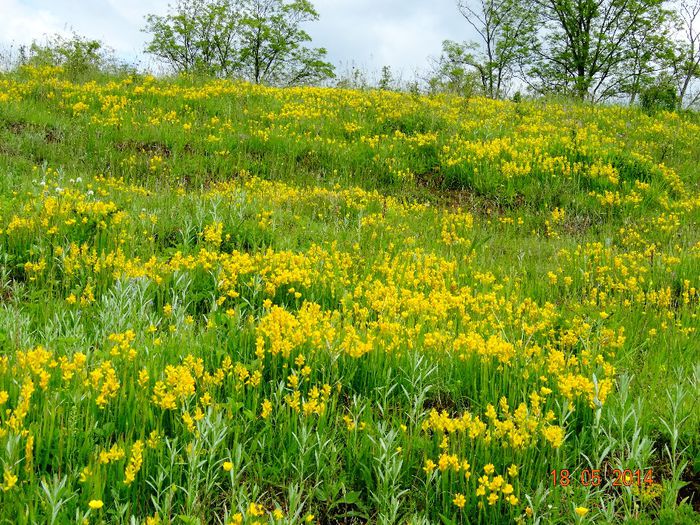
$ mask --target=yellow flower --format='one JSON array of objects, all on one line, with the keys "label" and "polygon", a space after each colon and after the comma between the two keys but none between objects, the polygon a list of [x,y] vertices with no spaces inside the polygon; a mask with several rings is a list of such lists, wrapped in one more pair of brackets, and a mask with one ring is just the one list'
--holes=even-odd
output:
[{"label": "yellow flower", "polygon": [[461,493],[457,493],[454,498],[453,501],[454,504],[461,509],[465,506],[466,500],[465,496]]},{"label": "yellow flower", "polygon": [[284,518],[284,514],[282,510],[278,508],[279,509],[275,509],[272,513],[274,519],[279,520],[283,519]]},{"label": "yellow flower", "polygon": [[233,463],[229,461],[225,461],[222,466],[224,471],[228,472],[232,470],[233,466]]},{"label": "yellow flower", "polygon": [[125,476],[124,483],[129,486],[134,480],[141,467],[143,459],[143,444],[141,440],[137,440],[133,445],[131,451],[131,456],[128,464],[125,470]]},{"label": "yellow flower", "polygon": [[315,517],[313,514],[307,514],[304,520],[307,523],[312,523]]},{"label": "yellow flower", "polygon": [[18,477],[8,470],[4,470],[4,480],[3,491],[8,491],[12,489],[15,485],[18,479]]},{"label": "yellow flower", "polygon": [[88,105],[81,101],[76,103],[72,106],[72,108],[74,113],[77,114],[89,109]]},{"label": "yellow flower", "polygon": [[555,448],[559,448],[562,444],[565,438],[564,431],[561,427],[553,425],[546,427],[541,431],[546,440]]},{"label": "yellow flower", "polygon": [[494,473],[495,472],[495,468],[493,464],[488,464],[484,466],[484,472],[488,475],[490,475]]},{"label": "yellow flower", "polygon": [[261,414],[261,418],[263,419],[267,419],[270,415],[272,413],[273,407],[271,402],[267,399],[265,399],[262,404]]},{"label": "yellow flower", "polygon": [[251,502],[248,509],[248,514],[253,515],[251,516],[259,517],[263,515],[264,513],[264,509],[262,505],[252,502]]},{"label": "yellow flower", "polygon": [[104,504],[102,500],[91,500],[88,505],[89,505],[90,509],[94,510],[98,510],[102,508]]},{"label": "yellow flower", "polygon": [[85,467],[81,472],[79,479],[80,484],[81,483],[85,483],[90,475],[91,475],[91,471],[89,467]]},{"label": "yellow flower", "polygon": [[157,430],[153,430],[150,434],[148,439],[147,442],[147,446],[152,449],[158,448],[157,447],[160,441],[161,437],[158,431]]},{"label": "yellow flower", "polygon": [[580,517],[584,517],[589,511],[589,509],[585,507],[576,507],[575,509],[575,513]]}]

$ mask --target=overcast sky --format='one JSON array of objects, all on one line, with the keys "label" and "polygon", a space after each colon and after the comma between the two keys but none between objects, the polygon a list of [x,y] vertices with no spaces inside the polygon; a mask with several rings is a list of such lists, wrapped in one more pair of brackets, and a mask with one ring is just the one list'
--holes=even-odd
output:
[{"label": "overcast sky", "polygon": [[[410,79],[416,69],[424,67],[428,57],[439,55],[443,39],[464,40],[469,37],[468,26],[458,13],[454,0],[315,0],[314,4],[319,12],[321,20],[307,28],[314,40],[314,45],[327,48],[330,60],[343,72],[353,64],[368,71],[377,71],[384,65],[390,65],[396,74]],[[151,13],[166,14],[169,0],[0,0],[0,43],[4,49],[11,43],[28,43],[47,34],[77,32],[88,37],[101,39],[116,50],[121,56],[132,59],[140,55],[146,36],[140,30],[144,24],[144,15]]]}]

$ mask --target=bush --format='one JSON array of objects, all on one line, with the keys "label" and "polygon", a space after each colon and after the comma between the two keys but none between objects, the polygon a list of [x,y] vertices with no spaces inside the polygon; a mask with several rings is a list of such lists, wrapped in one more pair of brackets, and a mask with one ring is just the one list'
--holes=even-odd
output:
[{"label": "bush", "polygon": [[640,104],[644,111],[650,114],[663,110],[670,111],[675,111],[679,106],[679,100],[676,88],[667,80],[663,79],[659,81],[643,90],[640,97]]},{"label": "bush", "polygon": [[60,66],[70,78],[76,79],[100,72],[113,74],[128,73],[129,67],[122,63],[114,56],[114,52],[105,46],[101,41],[87,38],[74,33],[70,38],[57,35],[49,37],[42,43],[34,41],[26,52],[22,53],[21,61],[22,65],[35,67]]}]

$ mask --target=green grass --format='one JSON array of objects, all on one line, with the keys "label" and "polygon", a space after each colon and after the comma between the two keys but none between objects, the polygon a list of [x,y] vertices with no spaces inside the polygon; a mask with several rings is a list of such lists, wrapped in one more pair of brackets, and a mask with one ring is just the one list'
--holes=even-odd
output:
[{"label": "green grass", "polygon": [[[507,102],[312,88],[278,90],[244,84],[125,78],[74,84],[54,70],[29,70],[0,78],[0,376],[0,441],[0,521],[11,523],[303,523],[620,523],[697,523],[700,494],[700,358],[698,307],[700,296],[700,124],[695,114],[648,116],[633,108],[588,106],[558,101]],[[653,471],[654,485],[614,487],[614,469]],[[553,487],[551,470],[569,469],[574,483]],[[582,470],[600,470],[601,486],[582,486]]]}]

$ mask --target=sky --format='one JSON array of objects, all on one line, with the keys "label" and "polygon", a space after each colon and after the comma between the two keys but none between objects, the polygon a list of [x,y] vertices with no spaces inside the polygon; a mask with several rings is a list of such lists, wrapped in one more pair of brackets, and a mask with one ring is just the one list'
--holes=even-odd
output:
[{"label": "sky", "polygon": [[[313,39],[313,45],[327,48],[329,58],[341,73],[355,66],[375,75],[385,65],[389,65],[396,76],[406,79],[412,78],[416,71],[425,68],[429,58],[439,56],[442,40],[449,39],[462,41],[470,38],[467,22],[459,15],[455,0],[314,0],[314,4],[321,19],[306,28]],[[41,40],[43,36],[56,33],[69,34],[74,31],[87,37],[100,39],[115,50],[121,57],[131,60],[141,58],[141,62],[148,65],[148,60],[140,55],[148,35],[141,32],[146,14],[166,14],[169,0],[0,0],[0,47],[6,48],[11,44],[31,43],[33,39]]]}]

